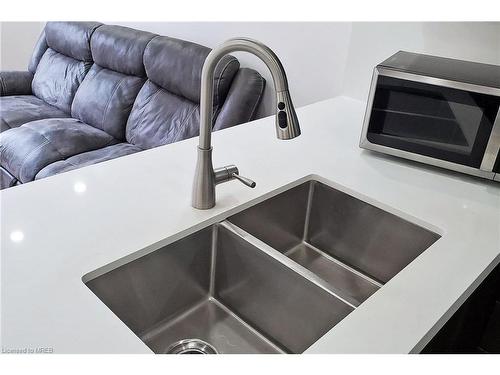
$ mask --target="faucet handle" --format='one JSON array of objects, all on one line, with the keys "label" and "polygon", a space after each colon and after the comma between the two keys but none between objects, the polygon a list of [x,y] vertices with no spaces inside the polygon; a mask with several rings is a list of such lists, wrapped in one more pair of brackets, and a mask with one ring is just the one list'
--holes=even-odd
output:
[{"label": "faucet handle", "polygon": [[239,169],[234,165],[228,165],[223,167],[215,169],[214,170],[215,184],[219,184],[225,182],[236,179],[245,185],[251,188],[255,188],[256,184],[253,180],[239,175]]},{"label": "faucet handle", "polygon": [[256,186],[256,182],[248,178],[241,176],[237,173],[232,173],[231,177],[238,180],[239,181],[245,185],[251,188],[255,188]]}]

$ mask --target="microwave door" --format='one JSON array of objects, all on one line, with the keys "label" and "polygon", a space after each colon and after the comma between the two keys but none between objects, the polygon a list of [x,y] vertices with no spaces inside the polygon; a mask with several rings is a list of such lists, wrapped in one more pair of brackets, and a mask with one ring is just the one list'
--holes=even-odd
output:
[{"label": "microwave door", "polygon": [[499,97],[460,90],[452,88],[379,75],[373,100],[366,138],[373,143],[409,152],[476,168],[480,167],[499,106]]}]

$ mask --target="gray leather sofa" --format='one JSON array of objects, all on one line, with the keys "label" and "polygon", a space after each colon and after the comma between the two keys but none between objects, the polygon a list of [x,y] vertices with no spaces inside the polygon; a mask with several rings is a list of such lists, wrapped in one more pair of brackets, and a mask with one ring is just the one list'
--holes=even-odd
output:
[{"label": "gray leather sofa", "polygon": [[[181,140],[198,135],[201,70],[210,49],[193,43],[124,27],[88,22],[48,22],[33,52],[27,72],[0,72],[0,187],[5,188]],[[266,82],[256,71],[240,67],[237,59],[227,55],[216,69],[214,101],[214,131],[252,120],[255,116]]]}]

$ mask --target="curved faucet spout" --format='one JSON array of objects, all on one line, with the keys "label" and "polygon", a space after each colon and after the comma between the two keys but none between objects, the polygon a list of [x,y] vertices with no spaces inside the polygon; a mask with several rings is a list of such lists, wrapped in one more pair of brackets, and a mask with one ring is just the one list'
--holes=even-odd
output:
[{"label": "curved faucet spout", "polygon": [[246,38],[234,38],[227,41],[210,52],[206,59],[202,70],[200,108],[200,131],[197,163],[193,187],[192,202],[193,208],[204,209],[212,208],[215,204],[215,184],[235,179],[243,182],[250,187],[256,187],[253,181],[240,177],[236,166],[229,166],[237,171],[228,176],[222,178],[224,167],[215,172],[212,165],[211,154],[212,154],[211,137],[213,118],[213,96],[214,74],[217,65],[224,56],[230,53],[239,51],[248,52],[260,58],[270,70],[276,94],[276,134],[279,139],[292,139],[301,134],[298,119],[289,93],[287,79],[283,66],[274,52],[268,47],[258,41]]},{"label": "curved faucet spout", "polygon": [[203,67],[201,81],[200,122],[200,130],[199,147],[203,149],[210,149],[211,145],[212,117],[213,90],[214,74],[218,62],[226,55],[233,52],[241,51],[250,53],[260,58],[270,70],[273,81],[276,94],[277,115],[276,120],[277,136],[281,139],[290,139],[300,135],[300,130],[297,117],[289,94],[287,78],[283,67],[280,61],[276,55],[270,48],[258,41],[247,38],[236,38],[228,40],[218,47],[212,50],[206,59]]}]

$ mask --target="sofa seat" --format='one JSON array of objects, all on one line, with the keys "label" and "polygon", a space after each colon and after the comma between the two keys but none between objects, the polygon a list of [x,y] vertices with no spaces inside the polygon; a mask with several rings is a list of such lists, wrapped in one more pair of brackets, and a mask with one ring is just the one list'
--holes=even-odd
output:
[{"label": "sofa seat", "polygon": [[0,124],[2,132],[9,129],[18,127],[26,123],[47,118],[66,118],[71,116],[69,114],[55,107],[32,95],[22,95],[18,96],[6,96],[0,97]]},{"label": "sofa seat", "polygon": [[35,179],[39,179],[51,176],[60,173],[102,162],[131,154],[142,151],[142,149],[134,145],[127,143],[120,143],[75,155],[67,159],[57,161],[43,168],[35,177]]},{"label": "sofa seat", "polygon": [[70,118],[57,118],[55,119],[47,119],[30,122],[20,127],[8,130],[0,134],[0,162],[3,168],[22,183],[33,181],[38,172],[48,165],[58,161],[65,160],[75,155],[109,146],[118,142],[115,138],[103,131],[76,119]]}]

